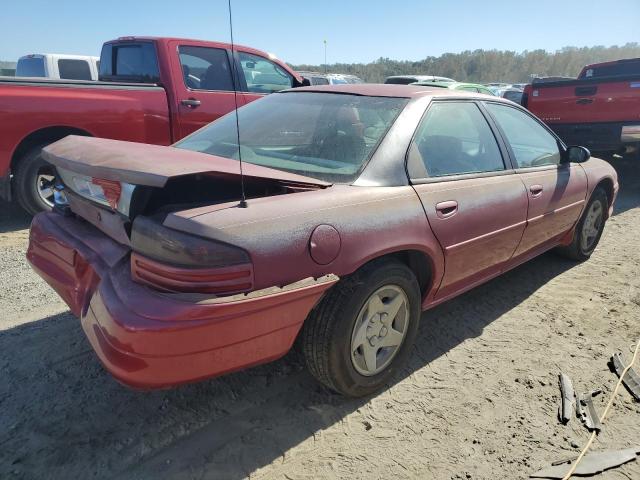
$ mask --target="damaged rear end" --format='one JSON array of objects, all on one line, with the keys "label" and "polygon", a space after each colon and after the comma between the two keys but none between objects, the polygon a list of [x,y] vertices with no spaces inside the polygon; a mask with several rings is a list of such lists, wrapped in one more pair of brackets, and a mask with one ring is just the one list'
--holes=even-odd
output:
[{"label": "damaged rear end", "polygon": [[[34,217],[27,256],[36,271],[61,295],[75,315],[80,317],[86,334],[106,368],[123,383],[142,388],[164,387],[214,376],[278,358],[289,350],[306,316],[323,294],[337,279],[334,275],[304,279],[294,284],[255,289],[251,253],[216,238],[203,238],[163,226],[166,215],[183,210],[239,208],[240,174],[236,160],[171,148],[81,137],[69,137],[44,149],[44,156],[58,171],[55,211]],[[243,172],[247,198],[288,195],[329,186],[322,181],[248,164]]]}]

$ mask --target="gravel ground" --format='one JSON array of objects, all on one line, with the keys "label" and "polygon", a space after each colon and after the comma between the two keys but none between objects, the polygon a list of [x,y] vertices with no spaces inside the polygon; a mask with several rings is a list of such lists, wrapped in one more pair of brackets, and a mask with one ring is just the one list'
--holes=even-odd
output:
[{"label": "gravel ground", "polygon": [[[49,287],[30,270],[24,258],[29,218],[5,203],[0,208],[0,478],[200,478],[314,479],[319,478],[413,478],[464,479],[524,478],[550,461],[576,455],[589,434],[576,419],[562,427],[556,420],[558,400],[557,374],[561,369],[573,378],[577,391],[604,389],[594,403],[601,412],[617,378],[606,368],[609,356],[620,349],[630,359],[632,346],[640,336],[640,172],[636,163],[613,161],[621,176],[622,189],[615,215],[608,223],[600,245],[590,261],[578,265],[549,253],[423,315],[420,333],[409,363],[390,388],[371,398],[348,401],[318,386],[293,355],[277,362],[221,378],[166,391],[140,393],[121,386],[102,369],[75,319]],[[623,390],[593,450],[640,446],[640,406]],[[605,479],[640,479],[640,463],[634,462],[597,477]]]}]

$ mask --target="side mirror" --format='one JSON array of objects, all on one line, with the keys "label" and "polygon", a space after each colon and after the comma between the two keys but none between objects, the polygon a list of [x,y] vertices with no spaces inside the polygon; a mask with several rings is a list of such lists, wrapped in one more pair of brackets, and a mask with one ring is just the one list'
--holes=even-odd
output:
[{"label": "side mirror", "polygon": [[590,151],[586,147],[580,146],[574,146],[576,145],[567,147],[566,153],[566,158],[565,156],[567,162],[578,163],[582,163],[587,161],[591,156]]}]

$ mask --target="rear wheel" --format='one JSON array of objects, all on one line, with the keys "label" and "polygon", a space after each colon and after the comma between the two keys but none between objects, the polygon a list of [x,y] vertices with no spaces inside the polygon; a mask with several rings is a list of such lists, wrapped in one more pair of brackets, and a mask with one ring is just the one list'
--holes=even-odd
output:
[{"label": "rear wheel", "polygon": [[50,210],[53,206],[54,180],[55,172],[54,167],[43,159],[41,155],[42,148],[47,145],[39,145],[29,150],[19,161],[15,170],[14,185],[14,190],[18,201],[23,208],[33,215],[39,212]]},{"label": "rear wheel", "polygon": [[341,394],[354,397],[370,394],[383,387],[395,374],[407,358],[417,334],[421,299],[418,283],[412,271],[402,263],[391,260],[374,261],[335,286],[314,309],[306,321],[301,334],[306,363],[311,373],[322,383]]},{"label": "rear wheel", "polygon": [[580,261],[587,260],[592,254],[600,240],[606,220],[609,205],[607,196],[602,188],[597,187],[594,191],[575,229],[572,243],[568,246],[559,248],[558,251],[565,256]]}]

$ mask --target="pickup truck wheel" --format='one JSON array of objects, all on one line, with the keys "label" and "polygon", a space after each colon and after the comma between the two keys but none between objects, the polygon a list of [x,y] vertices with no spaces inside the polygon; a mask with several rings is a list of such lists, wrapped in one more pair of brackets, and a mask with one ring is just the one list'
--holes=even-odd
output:
[{"label": "pickup truck wheel", "polygon": [[41,153],[42,148],[47,145],[39,145],[29,150],[19,161],[15,170],[14,185],[15,193],[20,204],[25,210],[33,215],[42,211],[49,211],[53,206],[53,185],[55,173],[54,167],[48,163],[42,158]]},{"label": "pickup truck wheel", "polygon": [[576,227],[571,245],[557,249],[560,253],[569,258],[580,261],[584,261],[590,258],[598,243],[603,232],[609,206],[608,197],[602,188],[598,187],[594,191]]},{"label": "pickup truck wheel", "polygon": [[344,279],[331,289],[306,320],[302,333],[302,346],[307,366],[312,374],[322,383],[337,392],[350,397],[364,396],[379,390],[392,378],[407,358],[417,334],[420,314],[421,297],[418,283],[412,271],[402,263],[390,260],[373,261],[354,274]]}]

